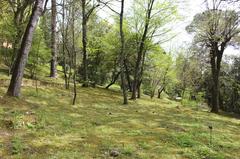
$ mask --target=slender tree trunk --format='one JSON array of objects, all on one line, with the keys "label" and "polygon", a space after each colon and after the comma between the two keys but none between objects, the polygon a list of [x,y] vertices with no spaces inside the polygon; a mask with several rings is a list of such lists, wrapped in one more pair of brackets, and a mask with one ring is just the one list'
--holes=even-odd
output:
[{"label": "slender tree trunk", "polygon": [[7,93],[7,95],[12,96],[19,97],[20,95],[22,80],[24,74],[24,70],[28,59],[29,52],[31,48],[33,36],[35,30],[38,22],[43,10],[43,6],[44,0],[37,0],[34,5],[30,19],[27,26],[22,40],[20,49],[17,55],[16,61],[15,62],[12,76],[11,80]]},{"label": "slender tree trunk", "polygon": [[74,94],[73,99],[73,103],[71,104],[75,105],[76,104],[77,92],[76,80],[77,66],[77,56],[75,48],[75,18],[74,20],[75,16],[74,18],[75,14],[75,9],[73,5],[72,8],[72,19],[73,17],[72,26],[72,45],[73,57],[72,55],[73,59],[73,62],[72,62],[74,66],[74,71],[73,82],[74,86],[73,91]]},{"label": "slender tree trunk", "polygon": [[121,45],[120,61],[121,75],[121,82],[123,94],[123,104],[128,104],[127,93],[126,84],[124,64],[125,58],[125,42],[123,28],[123,24],[124,8],[124,0],[121,1],[121,5],[120,22],[120,29]]},{"label": "slender tree trunk", "polygon": [[52,31],[50,32],[52,33],[51,36],[51,49],[52,55],[51,64],[50,73],[50,77],[55,78],[57,77],[57,46],[56,35],[57,33],[56,28],[57,30],[56,25],[57,21],[56,23],[57,10],[56,5],[56,0],[52,0],[52,7],[51,14],[52,12],[51,27]]},{"label": "slender tree trunk", "polygon": [[164,74],[164,76],[163,80],[162,85],[158,90],[158,97],[160,100],[162,92],[165,91],[166,83],[166,79],[168,72],[170,68],[169,69],[170,65],[166,70]]},{"label": "slender tree trunk", "polygon": [[138,87],[138,93],[137,98],[141,98],[141,92],[142,78],[144,72],[144,68],[146,55],[146,51],[144,48],[143,55],[141,66],[141,71],[139,77],[139,81],[137,89]]},{"label": "slender tree trunk", "polygon": [[147,35],[151,18],[151,16],[153,5],[155,0],[150,0],[148,3],[147,15],[146,17],[144,31],[141,39],[140,44],[138,51],[137,58],[136,62],[134,75],[133,88],[131,100],[136,100],[137,91],[140,80],[141,69],[141,65],[143,57],[144,48],[145,46],[145,42],[147,38]]},{"label": "slender tree trunk", "polygon": [[[137,98],[140,99],[141,97],[141,88],[142,80],[140,79],[140,80],[137,86]],[[141,78],[142,77],[138,77],[140,78]]]},{"label": "slender tree trunk", "polygon": [[127,63],[126,59],[125,58],[124,63],[126,74],[126,78],[128,83],[128,87],[130,88],[128,88],[131,93],[132,91],[132,86],[130,77],[130,73]]},{"label": "slender tree trunk", "polygon": [[62,5],[62,44],[63,60],[64,64],[63,65],[64,78],[65,84],[65,89],[69,89],[68,80],[67,72],[67,68],[66,66],[67,64],[66,59],[65,44],[65,0],[63,0]]},{"label": "slender tree trunk", "polygon": [[111,83],[106,86],[106,89],[109,89],[112,85],[116,83],[117,79],[118,79],[120,74],[121,74],[121,72],[117,72],[119,73],[113,75]]},{"label": "slender tree trunk", "polygon": [[132,95],[131,99],[134,100],[136,100],[137,92],[137,85],[139,82],[139,69],[140,71],[139,66],[141,62],[142,57],[141,56],[141,52],[139,52],[138,55],[135,68],[134,77],[133,85],[132,90]]},{"label": "slender tree trunk", "polygon": [[88,21],[86,10],[86,1],[84,0],[82,0],[82,37],[83,53],[83,87],[87,87],[89,86],[88,75],[88,62],[87,45],[87,19]]}]

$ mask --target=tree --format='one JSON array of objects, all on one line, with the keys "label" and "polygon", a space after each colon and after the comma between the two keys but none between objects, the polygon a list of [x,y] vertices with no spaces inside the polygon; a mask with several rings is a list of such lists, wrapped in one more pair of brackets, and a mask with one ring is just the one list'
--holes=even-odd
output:
[{"label": "tree", "polygon": [[[4,56],[4,61],[6,65],[9,69],[9,76],[12,72],[13,66],[21,41],[24,31],[24,29],[29,18],[31,12],[31,8],[33,1],[28,1],[20,0],[16,1],[12,0],[8,0],[4,1],[1,1],[0,7],[1,13],[0,17],[3,21],[2,25],[4,28],[4,34],[2,34],[3,39],[12,45],[12,49],[10,50],[6,50],[6,52],[8,56]],[[7,30],[5,29],[8,28]]]},{"label": "tree", "polygon": [[120,60],[120,66],[121,70],[120,68],[121,76],[121,84],[123,92],[124,104],[128,104],[127,93],[126,87],[125,70],[124,64],[125,58],[125,52],[124,54],[125,48],[125,43],[123,27],[124,11],[124,0],[121,0],[121,4],[120,21],[120,38],[121,43]]},{"label": "tree", "polygon": [[56,20],[57,16],[57,13],[56,0],[52,0],[51,3],[52,8],[51,11],[52,16],[51,19],[51,53],[52,53],[50,69],[50,77],[55,78],[57,77],[57,42],[56,38],[57,30],[56,26],[57,24]]},{"label": "tree", "polygon": [[144,49],[145,45],[145,40],[146,42],[149,27],[151,18],[152,17],[152,13],[153,7],[155,0],[149,0],[147,4],[146,14],[143,34],[142,34],[138,51],[137,56],[137,58],[135,68],[134,79],[133,86],[132,95],[131,99],[135,100],[136,99],[137,87],[137,86],[140,82],[141,65],[141,62],[143,58]]},{"label": "tree", "polygon": [[[106,3],[99,1],[102,3],[106,5],[110,10],[114,12],[118,15],[119,15],[119,27],[120,43],[121,43],[120,48],[119,60],[120,62],[120,73],[119,72],[118,75],[113,78],[113,82],[115,82],[119,75],[119,73],[121,77],[121,86],[123,93],[123,104],[128,104],[127,93],[126,85],[125,68],[124,62],[126,57],[125,56],[125,44],[124,27],[123,29],[124,21],[124,9],[125,5],[124,0],[119,1],[121,2],[120,13],[119,13],[113,9]],[[108,85],[107,88],[109,87]],[[109,2],[111,2],[110,0]]]},{"label": "tree", "polygon": [[31,80],[32,79],[36,78],[36,76],[40,76],[41,74],[42,67],[48,63],[50,57],[50,51],[51,51],[46,44],[45,40],[44,39],[44,35],[43,30],[39,27],[37,27],[35,33],[34,31],[32,46],[30,51],[28,60],[27,65],[28,70],[29,70]]},{"label": "tree", "polygon": [[195,43],[205,46],[209,49],[209,55],[211,67],[212,79],[212,108],[211,112],[218,113],[219,109],[219,78],[221,66],[222,58],[225,50],[227,46],[231,44],[232,40],[239,32],[239,20],[240,20],[238,15],[235,11],[231,10],[224,10],[220,9],[221,3],[223,1],[217,0],[218,1],[213,1],[212,8],[206,11],[195,16],[193,21],[187,28],[188,32],[195,33]]},{"label": "tree", "polygon": [[158,98],[160,98],[161,94],[165,89],[168,83],[170,83],[171,77],[173,73],[173,62],[171,56],[165,53],[165,52],[160,46],[154,48],[149,54],[146,59],[146,67],[148,71],[146,71],[145,76],[145,77],[148,82],[146,82],[147,87],[149,87],[150,91],[149,89],[150,97],[153,98],[155,96],[156,92],[157,89],[158,93]]},{"label": "tree", "polygon": [[91,1],[93,0],[81,0],[82,12],[82,37],[83,55],[83,85],[84,87],[88,87],[89,83],[88,78],[88,56],[87,49],[88,39],[87,35],[88,27],[87,28],[88,21],[90,17],[93,12],[99,5],[98,3],[94,3],[91,7]]},{"label": "tree", "polygon": [[17,57],[14,65],[13,72],[10,83],[7,93],[7,95],[17,97],[21,96],[20,95],[20,93],[22,81],[23,76],[26,63],[28,59],[28,57],[32,42],[34,32],[37,26],[37,24],[41,15],[42,15],[44,7],[44,0],[37,0],[34,5],[31,15],[22,40],[20,49],[17,55]]},{"label": "tree", "polygon": [[135,63],[134,74],[134,78],[132,86],[132,94],[131,99],[136,100],[137,94],[140,99],[140,89],[142,81],[142,77],[144,70],[145,59],[149,48],[146,43],[154,39],[156,45],[157,45],[167,40],[165,35],[172,30],[165,25],[176,19],[176,15],[177,11],[174,1],[166,1],[162,2],[157,0],[150,0],[146,1],[134,0],[133,15],[130,19],[130,24],[133,24],[132,28],[136,33],[136,37],[137,41],[136,44],[137,46],[136,51],[137,53]]}]

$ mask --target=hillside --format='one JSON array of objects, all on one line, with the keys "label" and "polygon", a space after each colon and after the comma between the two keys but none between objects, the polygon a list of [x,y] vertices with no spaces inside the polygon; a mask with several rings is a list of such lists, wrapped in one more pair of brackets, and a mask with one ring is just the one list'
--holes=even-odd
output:
[{"label": "hillside", "polygon": [[[208,113],[206,109],[197,109],[193,107],[182,106],[180,103],[166,99],[150,99],[148,96],[136,102],[131,101],[128,106],[121,105],[121,96],[119,92],[115,90],[107,90],[100,88],[78,88],[78,96],[77,105],[73,106],[71,104],[72,93],[63,89],[47,86],[45,87],[40,87],[37,93],[34,87],[24,87],[22,98],[19,99],[15,98],[3,97],[6,91],[6,87],[0,87],[0,156],[3,158],[30,158],[34,159],[41,158],[62,158],[66,159],[79,158],[87,159],[94,158],[111,158],[112,153],[120,153],[117,158],[128,159],[146,159],[150,158],[161,159],[183,159],[187,158],[198,159],[240,159],[240,141],[240,120],[229,115],[225,114],[217,115]],[[213,126],[211,142],[210,139],[210,131],[209,126]]]}]

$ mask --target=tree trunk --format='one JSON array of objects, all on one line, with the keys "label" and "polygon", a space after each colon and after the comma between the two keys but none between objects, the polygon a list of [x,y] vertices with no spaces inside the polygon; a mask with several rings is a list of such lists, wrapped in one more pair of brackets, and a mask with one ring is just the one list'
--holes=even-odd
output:
[{"label": "tree trunk", "polygon": [[[219,82],[218,78],[214,77],[213,78],[213,82],[212,97],[212,107],[211,112],[216,113],[220,112],[219,111]],[[216,76],[216,75],[217,74],[213,75]]]},{"label": "tree trunk", "polygon": [[140,43],[140,45],[138,51],[137,58],[136,62],[134,75],[133,88],[132,95],[131,99],[134,100],[136,100],[136,97],[138,88],[137,88],[140,81],[141,68],[141,64],[143,57],[143,53],[145,45],[145,42],[147,38],[147,35],[149,27],[151,16],[153,5],[155,0],[150,0],[148,3],[147,15],[146,18],[144,30]]},{"label": "tree trunk", "polygon": [[[142,80],[140,80],[137,86],[137,92],[138,90],[137,94],[137,98],[140,99],[141,97],[141,88]],[[140,78],[141,78],[141,77],[140,76]]]},{"label": "tree trunk", "polygon": [[128,83],[128,87],[130,88],[128,88],[131,93],[132,91],[132,86],[130,77],[130,73],[127,63],[126,59],[125,58],[124,63],[126,74],[126,78]]},{"label": "tree trunk", "polygon": [[159,89],[158,90],[158,97],[160,100],[161,96],[162,91],[163,93],[164,87],[165,86],[163,86]]},{"label": "tree trunk", "polygon": [[212,96],[212,107],[211,112],[216,113],[220,112],[219,111],[219,90],[220,92],[219,84],[219,80],[221,64],[222,59],[223,51],[219,51],[217,45],[213,48],[212,47],[210,54],[211,58],[211,62],[212,78],[213,83]]},{"label": "tree trunk", "polygon": [[29,52],[31,48],[33,36],[35,30],[38,22],[43,10],[43,6],[44,0],[37,0],[34,5],[30,19],[27,26],[22,40],[20,49],[17,55],[16,61],[15,62],[12,76],[11,80],[7,93],[7,95],[12,96],[19,97],[21,88],[22,80],[24,73],[25,66],[27,62],[28,58]]},{"label": "tree trunk", "polygon": [[83,87],[87,87],[89,86],[88,75],[88,62],[87,45],[87,20],[86,5],[86,1],[84,0],[82,0],[82,37],[83,53]]},{"label": "tree trunk", "polygon": [[75,48],[75,26],[74,28],[75,24],[75,9],[73,5],[72,7],[72,20],[73,18],[72,23],[72,46],[73,56],[72,54],[73,59],[72,59],[73,61],[72,62],[74,66],[74,70],[73,83],[74,84],[73,93],[74,94],[73,97],[73,103],[71,104],[75,105],[76,104],[77,92],[76,81],[77,65],[77,56]]},{"label": "tree trunk", "polygon": [[56,33],[57,35],[56,26],[56,21],[57,11],[56,4],[56,0],[52,0],[52,9],[51,14],[52,12],[51,27],[52,31],[50,32],[52,32],[51,37],[51,49],[52,55],[51,64],[50,73],[50,77],[55,78],[57,77],[57,48]]},{"label": "tree trunk", "polygon": [[122,72],[118,72],[115,76],[114,74],[112,80],[110,84],[106,86],[106,89],[109,89],[114,83],[115,85],[115,81],[116,82],[118,78],[121,73]]},{"label": "tree trunk", "polygon": [[121,82],[123,94],[123,104],[128,104],[127,93],[126,85],[125,72],[125,68],[124,64],[125,58],[125,52],[124,54],[125,48],[125,42],[123,28],[123,24],[124,8],[124,0],[121,1],[121,5],[120,22],[120,29],[121,45],[120,60],[121,76]]},{"label": "tree trunk", "polygon": [[137,98],[141,98],[141,92],[142,78],[144,71],[145,59],[146,55],[146,51],[144,48],[143,54],[141,66],[141,71],[139,77],[139,81],[137,89],[138,87],[138,93]]},{"label": "tree trunk", "polygon": [[63,60],[64,64],[63,65],[64,78],[65,84],[65,89],[69,89],[69,85],[67,71],[66,65],[67,65],[66,57],[65,48],[65,0],[63,0],[62,5],[62,44]]}]

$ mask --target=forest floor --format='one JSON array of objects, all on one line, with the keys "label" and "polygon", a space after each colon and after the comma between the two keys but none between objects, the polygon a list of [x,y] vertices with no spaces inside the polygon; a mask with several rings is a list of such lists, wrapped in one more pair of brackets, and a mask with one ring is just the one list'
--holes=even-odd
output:
[{"label": "forest floor", "polygon": [[[117,158],[128,159],[183,159],[187,158],[198,159],[240,159],[240,119],[227,114],[218,115],[209,113],[206,109],[198,109],[194,107],[184,106],[177,102],[167,99],[155,99],[151,100],[148,96],[136,101],[131,101],[127,107],[121,104],[121,95],[119,91],[113,90],[106,90],[102,88],[78,88],[78,97],[76,106],[71,106],[72,93],[68,90],[47,86],[49,87],[40,87],[37,93],[34,87],[23,87],[22,91],[22,95],[21,99],[5,97],[6,87],[0,87],[0,158],[6,159],[10,158],[29,159],[75,159],[111,158],[111,153],[120,153]],[[209,126],[213,128],[211,134]]]}]

